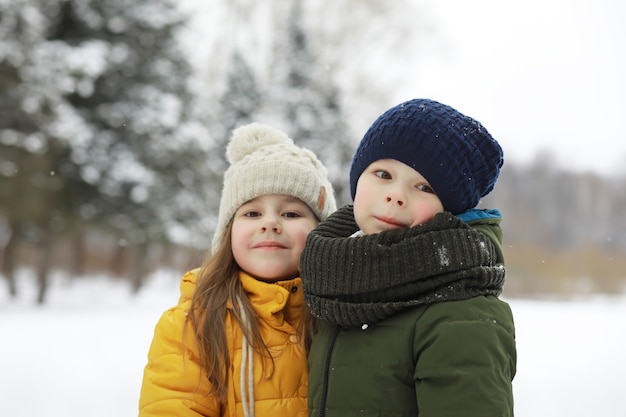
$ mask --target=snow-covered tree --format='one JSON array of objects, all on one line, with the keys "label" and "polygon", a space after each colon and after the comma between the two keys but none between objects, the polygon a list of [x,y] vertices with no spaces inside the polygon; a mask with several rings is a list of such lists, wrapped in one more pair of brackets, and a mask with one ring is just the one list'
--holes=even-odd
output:
[{"label": "snow-covered tree", "polygon": [[237,50],[233,54],[228,71],[225,90],[219,100],[220,109],[219,112],[219,121],[212,125],[221,130],[220,141],[225,152],[225,146],[233,130],[239,126],[256,121],[259,110],[263,102],[263,98],[258,85],[254,71],[246,61],[245,57]]},{"label": "snow-covered tree", "polygon": [[[217,178],[209,157],[214,145],[194,112],[196,98],[190,90],[191,68],[177,38],[179,29],[185,21],[173,0],[0,0],[0,109],[4,114],[0,121],[0,194],[10,195],[13,204],[0,207],[9,224],[21,224],[14,231],[27,226],[34,229],[45,254],[51,250],[51,235],[67,233],[70,229],[101,228],[138,247],[156,241],[185,240],[187,244],[207,247],[210,239],[201,235],[194,241],[190,241],[190,231],[199,232],[212,228],[209,203],[219,195],[219,187],[211,186]],[[35,206],[41,208],[35,215],[23,216],[33,193],[40,196]],[[44,260],[40,270],[48,269]]]},{"label": "snow-covered tree", "polygon": [[306,32],[302,25],[302,11],[299,2],[294,2],[287,21],[285,34],[276,46],[276,63],[273,77],[274,83],[268,88],[268,96],[272,106],[276,108],[290,134],[297,143],[314,151],[328,167],[329,176],[340,204],[350,202],[348,184],[348,168],[354,150],[348,134],[347,125],[340,101],[340,89],[321,75],[325,71],[324,66],[313,57]]},{"label": "snow-covered tree", "polygon": [[[241,0],[214,0],[210,2],[183,0],[181,6],[195,14],[185,34],[185,45],[206,86],[202,91],[208,102],[232,97],[232,67],[228,58],[236,52],[250,67],[262,99],[256,115],[257,120],[273,124],[289,133],[295,140],[317,152],[327,166],[341,202],[349,201],[347,166],[361,136],[378,114],[398,99],[392,95],[397,89],[391,87],[404,77],[418,77],[412,62],[405,58],[420,51],[422,35],[431,30],[427,8],[420,2],[391,2],[383,0],[340,0],[329,2],[310,0],[291,0],[276,2],[252,2]],[[223,132],[222,119],[218,110],[210,123],[212,131]],[[230,123],[232,113],[228,112],[223,119]],[[381,64],[388,67],[384,74],[380,73]],[[224,93],[223,86],[229,83],[228,92]]]}]

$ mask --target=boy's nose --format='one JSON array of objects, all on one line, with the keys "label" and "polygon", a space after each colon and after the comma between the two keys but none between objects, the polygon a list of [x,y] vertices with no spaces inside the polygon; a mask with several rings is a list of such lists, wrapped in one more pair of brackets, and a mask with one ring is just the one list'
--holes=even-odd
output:
[{"label": "boy's nose", "polygon": [[398,186],[394,186],[389,189],[386,194],[386,202],[389,203],[396,204],[401,207],[406,204],[406,196]]},{"label": "boy's nose", "polygon": [[386,199],[387,202],[397,204],[397,205],[402,207],[404,204],[404,203],[403,199],[396,198],[389,196],[387,196]]}]

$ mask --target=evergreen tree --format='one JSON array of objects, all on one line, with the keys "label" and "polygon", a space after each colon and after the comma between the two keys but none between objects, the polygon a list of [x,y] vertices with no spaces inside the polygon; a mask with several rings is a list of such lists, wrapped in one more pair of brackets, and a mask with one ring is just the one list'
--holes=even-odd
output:
[{"label": "evergreen tree", "polygon": [[167,239],[167,231],[172,221],[181,220],[191,213],[183,206],[173,208],[178,194],[202,183],[207,170],[202,156],[211,150],[209,142],[201,129],[193,120],[193,98],[188,87],[191,69],[176,39],[177,30],[184,22],[172,0],[158,0],[126,1],[122,0],[76,1],[61,2],[49,38],[70,45],[101,44],[96,59],[104,61],[99,74],[85,82],[84,89],[77,88],[65,97],[92,132],[81,144],[73,144],[72,153],[83,169],[83,178],[98,185],[101,197],[95,208],[114,230],[134,231],[131,238],[140,241],[162,237]]},{"label": "evergreen tree", "polygon": [[[208,246],[209,238],[189,242],[190,231],[210,230],[211,217],[206,215],[207,203],[220,193],[210,184],[217,179],[207,157],[214,146],[194,113],[195,98],[189,87],[190,67],[177,41],[177,31],[185,21],[171,0],[53,0],[11,1],[1,0],[0,8],[0,112],[0,196],[10,195],[12,204],[2,204],[0,211],[14,227],[12,237],[27,226],[36,228],[40,246],[51,246],[51,235],[67,233],[73,228],[84,230],[97,227],[138,246],[156,241],[187,240],[191,245]],[[50,255],[45,256],[40,268],[43,281]],[[38,204],[33,204],[26,196],[39,195]],[[35,215],[24,209],[41,207]]]},{"label": "evergreen tree", "polygon": [[354,145],[348,137],[348,129],[341,107],[339,89],[327,81],[323,81],[321,64],[311,55],[306,33],[303,27],[300,2],[293,2],[286,28],[286,35],[283,42],[278,45],[278,61],[275,76],[277,81],[270,89],[270,96],[282,114],[292,137],[302,145],[314,151],[328,168],[329,177],[335,189],[336,196],[339,204],[344,204],[351,201],[349,192],[347,167],[349,167],[353,152]]},{"label": "evergreen tree", "polygon": [[235,51],[231,61],[226,82],[226,90],[219,100],[220,108],[220,120],[216,125],[222,128],[221,138],[222,150],[228,141],[233,130],[242,125],[257,121],[256,117],[262,102],[261,93],[258,87],[253,70],[248,64],[240,51]]}]

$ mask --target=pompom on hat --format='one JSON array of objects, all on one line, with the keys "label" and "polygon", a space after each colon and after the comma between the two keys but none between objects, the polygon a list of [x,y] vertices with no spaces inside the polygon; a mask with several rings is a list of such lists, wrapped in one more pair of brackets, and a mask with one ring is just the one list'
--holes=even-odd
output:
[{"label": "pompom on hat", "polygon": [[499,144],[480,123],[449,106],[429,99],[413,99],[400,104],[388,110],[377,118],[365,134],[358,147],[353,159],[350,174],[351,195],[354,200],[358,178],[372,162],[383,159],[395,159],[411,167],[420,173],[431,185],[443,204],[444,210],[458,214],[476,206],[482,197],[486,196],[494,187],[503,164],[503,153]]},{"label": "pompom on hat", "polygon": [[226,156],[230,166],[225,173],[217,224],[212,243],[213,253],[218,248],[225,234],[227,226],[237,209],[246,202],[261,195],[274,194],[288,195],[299,199],[308,205],[318,219],[323,220],[336,210],[336,204],[333,188],[327,177],[327,170],[313,152],[295,145],[292,139],[278,129],[259,123],[252,123],[235,129],[226,150]]}]

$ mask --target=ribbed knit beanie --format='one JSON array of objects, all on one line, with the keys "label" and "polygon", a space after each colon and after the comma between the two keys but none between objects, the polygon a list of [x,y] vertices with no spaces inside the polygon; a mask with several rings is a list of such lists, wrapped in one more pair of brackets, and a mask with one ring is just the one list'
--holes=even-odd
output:
[{"label": "ribbed knit beanie", "polygon": [[357,181],[364,170],[375,161],[383,159],[395,159],[415,169],[428,181],[442,202],[444,210],[458,214],[476,206],[482,197],[486,196],[494,187],[503,163],[503,153],[501,147],[480,123],[449,106],[429,99],[413,99],[400,104],[386,111],[371,125],[361,141],[353,158],[350,174],[351,196],[355,198]]},{"label": "ribbed knit beanie", "polygon": [[246,202],[258,196],[269,194],[280,194],[295,197],[307,204],[319,220],[323,220],[336,210],[336,204],[333,188],[327,177],[327,170],[314,153],[309,150],[296,146],[291,138],[281,131],[272,127],[258,123],[252,123],[235,129],[226,150],[226,156],[230,166],[225,173],[217,224],[212,243],[212,251],[215,252],[223,238],[228,224],[239,207]]}]

